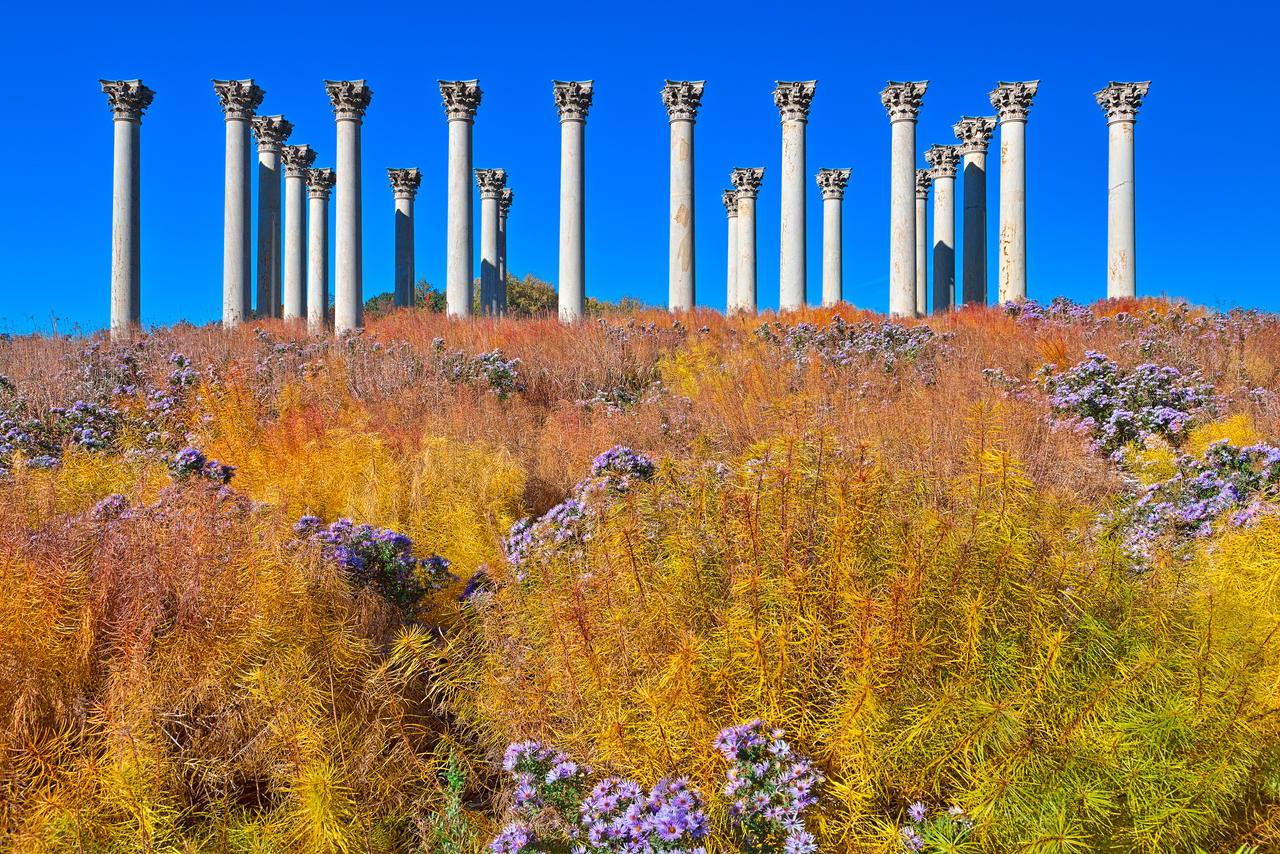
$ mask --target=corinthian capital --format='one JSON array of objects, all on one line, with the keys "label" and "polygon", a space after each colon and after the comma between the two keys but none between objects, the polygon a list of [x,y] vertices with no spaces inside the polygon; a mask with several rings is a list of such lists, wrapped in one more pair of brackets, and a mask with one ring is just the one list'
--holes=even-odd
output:
[{"label": "corinthian capital", "polygon": [[238,80],[221,80],[213,79],[213,84],[226,120],[240,119],[252,119],[266,92],[256,85],[252,79]]},{"label": "corinthian capital", "polygon": [[996,88],[989,93],[990,102],[997,113],[1000,121],[1026,121],[1028,111],[1037,92],[1040,80],[1021,82],[998,82]]},{"label": "corinthian capital", "polygon": [[729,189],[725,189],[722,193],[722,201],[726,210],[728,217],[737,217],[737,194],[735,190]]},{"label": "corinthian capital", "polygon": [[499,213],[500,217],[506,217],[513,201],[513,191],[509,188],[504,187],[499,197]]},{"label": "corinthian capital", "polygon": [[507,176],[504,169],[474,169],[476,183],[482,199],[495,199],[500,200],[502,190],[505,186]]},{"label": "corinthian capital", "polygon": [[679,81],[665,80],[661,94],[670,122],[679,121],[695,121],[705,86],[705,81]]},{"label": "corinthian capital", "polygon": [[1097,102],[1107,115],[1109,122],[1124,121],[1134,122],[1152,81],[1119,83],[1112,81],[1107,87],[1095,93]]},{"label": "corinthian capital", "polygon": [[438,82],[446,115],[448,121],[473,121],[483,93],[478,84],[478,80],[452,81],[439,80]]},{"label": "corinthian capital", "polygon": [[851,173],[851,169],[820,169],[815,177],[823,198],[828,199],[842,199]]},{"label": "corinthian capital", "polygon": [[258,144],[260,150],[274,151],[279,152],[291,133],[293,128],[292,124],[281,115],[274,116],[254,116],[251,124],[253,135]]},{"label": "corinthian capital", "polygon": [[100,80],[102,91],[108,96],[109,104],[116,120],[124,120],[140,122],[143,114],[152,101],[155,93],[136,79],[134,80]]},{"label": "corinthian capital", "polygon": [[953,132],[960,141],[959,150],[961,155],[986,153],[997,122],[996,117],[976,117],[962,116],[961,120],[953,126]]},{"label": "corinthian capital", "polygon": [[881,93],[881,100],[892,122],[903,121],[915,121],[928,85],[929,81],[907,82],[888,81],[886,87]]},{"label": "corinthian capital", "polygon": [[283,167],[283,173],[286,178],[307,178],[307,173],[317,157],[317,153],[307,145],[294,145],[292,146],[283,146],[281,160]]},{"label": "corinthian capital", "polygon": [[365,80],[345,81],[336,81],[324,80],[326,91],[330,98],[336,121],[349,120],[362,121],[371,100],[372,91],[367,87]]},{"label": "corinthian capital", "polygon": [[919,200],[927,200],[929,192],[934,176],[931,169],[917,169],[915,173],[916,197]]},{"label": "corinthian capital", "polygon": [[925,152],[924,157],[932,169],[934,180],[945,178],[955,178],[961,158],[960,145],[934,145]]},{"label": "corinthian capital", "polygon": [[331,191],[335,184],[336,177],[335,170],[331,168],[309,168],[306,175],[309,198],[328,200]]},{"label": "corinthian capital", "polygon": [[810,81],[776,81],[774,92],[774,100],[782,121],[807,121],[807,117],[815,92],[817,80]]},{"label": "corinthian capital", "polygon": [[736,190],[738,199],[747,198],[755,199],[763,179],[764,167],[759,168],[736,168],[731,171],[731,182]]},{"label": "corinthian capital", "polygon": [[553,81],[554,100],[559,112],[560,121],[585,121],[592,102],[593,88],[593,81]]},{"label": "corinthian capital", "polygon": [[388,175],[395,199],[413,199],[421,184],[421,171],[416,168],[405,168],[401,169],[387,168]]}]

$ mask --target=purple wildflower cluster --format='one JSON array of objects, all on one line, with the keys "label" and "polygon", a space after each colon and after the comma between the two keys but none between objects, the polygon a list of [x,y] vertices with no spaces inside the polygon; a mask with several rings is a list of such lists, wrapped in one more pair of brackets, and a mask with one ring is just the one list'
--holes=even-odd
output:
[{"label": "purple wildflower cluster", "polygon": [[1095,351],[1087,351],[1085,359],[1063,373],[1055,373],[1056,366],[1046,364],[1039,373],[1055,412],[1075,418],[1082,429],[1089,431],[1100,451],[1111,455],[1132,443],[1151,435],[1161,437],[1176,447],[1183,441],[1197,417],[1214,404],[1214,389],[1195,375],[1186,375],[1172,367],[1144,363],[1126,373],[1104,355]]},{"label": "purple wildflower cluster", "polygon": [[505,542],[508,559],[515,571],[516,580],[525,578],[524,567],[532,556],[542,551],[553,550],[570,543],[581,544],[590,539],[589,523],[593,506],[606,496],[624,494],[640,483],[650,480],[657,468],[648,457],[624,446],[615,446],[595,458],[589,477],[575,485],[569,498],[553,507],[538,519],[526,518],[514,524]]},{"label": "purple wildflower cluster", "polygon": [[730,799],[729,812],[734,826],[741,838],[743,849],[750,854],[812,854],[816,849],[816,841],[804,824],[803,811],[816,802],[816,789],[823,777],[808,760],[796,754],[785,740],[781,729],[769,729],[761,719],[752,721],[722,730],[715,741],[715,747],[730,763],[723,792]]},{"label": "purple wildflower cluster", "polygon": [[235,472],[235,467],[215,460],[209,459],[201,452],[195,448],[188,446],[172,456],[168,463],[168,467],[172,475],[179,480],[185,480],[194,477],[202,478],[221,485],[228,484]]},{"label": "purple wildflower cluster", "polygon": [[1057,323],[1062,325],[1093,324],[1097,322],[1097,318],[1089,306],[1075,302],[1065,297],[1054,297],[1049,303],[1043,304],[1033,300],[1003,302],[1001,307],[1007,314],[1013,317],[1021,324]]},{"label": "purple wildflower cluster", "polygon": [[906,366],[919,363],[935,352],[943,338],[926,325],[905,326],[889,321],[850,324],[837,316],[825,327],[806,322],[788,324],[778,321],[764,324],[756,329],[755,334],[760,339],[789,350],[798,364],[806,364],[812,360],[834,367],[874,367],[889,375]]},{"label": "purple wildflower cluster", "polygon": [[519,374],[519,368],[522,361],[518,358],[506,359],[500,349],[471,356],[460,351],[449,354],[441,362],[441,374],[452,383],[465,383],[473,385],[485,385],[501,399],[525,390],[526,386]]},{"label": "purple wildflower cluster", "polygon": [[97,503],[90,511],[90,517],[97,521],[110,521],[126,515],[130,505],[128,498],[121,494],[111,494]]},{"label": "purple wildflower cluster", "polygon": [[974,823],[959,806],[952,805],[947,812],[929,816],[929,810],[923,802],[917,801],[910,805],[907,811],[908,823],[899,828],[899,841],[903,850],[910,852],[947,852],[961,850],[956,847],[962,843],[972,830]]},{"label": "purple wildflower cluster", "polygon": [[411,613],[423,597],[459,580],[450,571],[450,562],[437,554],[419,560],[413,555],[411,539],[399,532],[366,524],[355,524],[349,519],[339,519],[326,527],[318,517],[304,516],[292,527],[295,535],[318,543],[325,558],[344,570],[357,588],[369,587],[406,614]]},{"label": "purple wildflower cluster", "polygon": [[549,809],[562,820],[572,819],[587,787],[589,770],[570,759],[567,755],[538,741],[526,741],[510,744],[504,755],[503,768],[514,776],[516,783],[514,798],[517,809],[527,812]]}]

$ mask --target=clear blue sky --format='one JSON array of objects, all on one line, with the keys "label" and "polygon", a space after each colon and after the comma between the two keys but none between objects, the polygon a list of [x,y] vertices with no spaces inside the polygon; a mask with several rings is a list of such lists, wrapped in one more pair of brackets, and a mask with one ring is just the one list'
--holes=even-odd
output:
[{"label": "clear blue sky", "polygon": [[[435,80],[479,77],[484,93],[474,131],[475,166],[507,168],[516,199],[509,219],[511,271],[556,280],[559,131],[550,80],[593,78],[597,90],[587,126],[587,293],[605,299],[628,294],[662,305],[667,295],[668,126],[659,93],[663,78],[708,80],[696,130],[697,302],[722,308],[725,301],[725,218],[719,195],[733,166],[767,166],[759,201],[760,305],[777,306],[780,128],[771,93],[775,79],[819,79],[808,128],[808,168],[852,167],[844,215],[845,298],[860,306],[886,310],[890,128],[878,95],[886,79],[931,80],[918,127],[918,147],[955,142],[950,127],[961,114],[991,114],[987,94],[997,80],[1042,80],[1028,126],[1029,289],[1031,297],[1091,300],[1105,293],[1106,122],[1091,93],[1113,80],[1154,80],[1136,127],[1139,292],[1167,293],[1210,305],[1280,308],[1268,148],[1279,127],[1274,36],[1280,17],[1270,3],[849,4],[845,2],[629,4],[504,3],[360,4],[312,1],[300,4],[8,4],[0,34],[0,68],[8,85],[5,202],[0,208],[0,329],[24,331],[58,322],[100,329],[108,316],[112,122],[98,78],[140,78],[158,94],[142,126],[143,323],[206,322],[220,317],[224,130],[210,78],[254,78],[267,92],[261,112],[283,114],[296,125],[291,142],[312,144],[321,167],[333,164],[335,128],[322,79],[366,78],[375,93],[363,129],[365,298],[392,288],[393,203],[385,167],[419,166],[425,173],[417,203],[416,273],[434,284],[444,281],[447,128]],[[809,301],[820,298],[821,198],[811,180],[808,197]],[[999,169],[992,168],[989,192],[993,260]]]}]

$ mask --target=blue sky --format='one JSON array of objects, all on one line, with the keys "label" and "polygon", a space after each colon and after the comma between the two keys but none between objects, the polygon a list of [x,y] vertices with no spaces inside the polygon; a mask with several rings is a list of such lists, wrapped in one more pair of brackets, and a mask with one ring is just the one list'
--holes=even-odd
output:
[{"label": "blue sky", "polygon": [[[435,80],[479,78],[484,92],[474,131],[475,166],[507,169],[515,197],[509,224],[509,268],[556,281],[559,135],[551,79],[595,79],[597,91],[586,129],[587,294],[608,300],[627,294],[665,305],[667,293],[668,126],[659,94],[663,78],[708,80],[696,130],[697,294],[699,304],[724,307],[726,222],[719,195],[733,166],[766,166],[759,204],[760,305],[777,307],[780,127],[771,94],[775,79],[819,79],[808,128],[808,168],[852,167],[844,212],[845,298],[859,306],[887,310],[890,126],[877,96],[886,79],[931,80],[918,126],[918,147],[954,142],[950,127],[961,114],[991,114],[987,94],[997,80],[1042,80],[1028,124],[1029,296],[1091,300],[1105,294],[1106,122],[1091,94],[1112,79],[1154,81],[1136,127],[1139,293],[1168,293],[1208,305],[1280,308],[1267,147],[1278,129],[1273,37],[1280,17],[1270,4],[1073,3],[1051,4],[742,3],[630,4],[350,4],[315,0],[302,4],[37,4],[9,5],[0,39],[0,67],[9,88],[5,205],[0,206],[0,329],[101,328],[108,315],[112,117],[97,80],[139,77],[158,94],[142,125],[143,322],[215,321],[221,309],[223,122],[209,79],[253,77],[267,92],[261,112],[285,115],[296,126],[291,140],[319,150],[318,166],[333,165],[335,130],[322,79],[367,78],[374,93],[363,131],[365,297],[392,288],[393,202],[385,167],[418,166],[424,171],[416,211],[417,275],[442,285],[444,272],[447,127]],[[821,297],[821,197],[808,182],[808,300]],[[989,195],[993,260],[999,168],[991,168]]]}]

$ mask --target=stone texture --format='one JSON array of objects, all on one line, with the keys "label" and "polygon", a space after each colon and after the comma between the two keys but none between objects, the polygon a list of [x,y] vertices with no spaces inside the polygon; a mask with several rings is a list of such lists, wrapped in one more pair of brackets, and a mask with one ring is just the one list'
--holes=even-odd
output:
[{"label": "stone texture", "polygon": [[113,182],[111,282],[109,330],[113,340],[127,339],[140,322],[141,245],[140,220],[140,126],[142,117],[154,98],[154,92],[136,80],[100,80],[102,90],[107,96],[113,115]]},{"label": "stone texture", "polygon": [[255,116],[251,121],[252,132],[258,147],[257,269],[257,313],[263,317],[279,317],[281,313],[282,282],[281,235],[282,226],[281,205],[281,151],[294,126],[281,115],[270,116]]},{"label": "stone texture", "polygon": [[722,201],[726,211],[727,219],[727,241],[726,314],[736,313],[739,309],[739,297],[737,290],[738,244],[737,237],[738,228],[737,211],[737,197],[736,190],[727,189],[722,192]]},{"label": "stone texture", "polygon": [[927,253],[928,249],[927,230],[927,208],[929,192],[932,181],[932,173],[930,169],[917,169],[915,174],[916,182],[915,227],[916,249],[916,271],[915,310],[916,316],[924,317],[928,312],[928,276]]},{"label": "stone texture", "polygon": [[553,81],[554,100],[559,113],[561,128],[560,236],[559,241],[559,317],[562,322],[572,323],[585,316],[585,165],[584,136],[586,118],[593,98],[593,81],[583,81]]},{"label": "stone texture", "polygon": [[997,121],[995,117],[969,117],[965,116],[952,128],[960,144],[959,149],[962,156],[964,205],[963,222],[962,296],[965,304],[987,305],[987,254],[986,153]]},{"label": "stone texture", "polygon": [[1149,90],[1150,81],[1117,83],[1113,81],[1105,88],[1095,93],[1096,100],[1107,116],[1109,141],[1108,174],[1108,215],[1107,298],[1136,297],[1136,212],[1134,146],[1134,132],[1137,114]]},{"label": "stone texture", "polygon": [[693,309],[696,300],[694,193],[694,124],[706,81],[677,81],[665,80],[661,95],[668,114],[670,130],[669,292],[669,308],[674,311]]},{"label": "stone texture", "polygon": [[284,220],[284,264],[282,294],[282,316],[285,320],[296,321],[305,319],[306,313],[306,185],[308,171],[316,159],[316,152],[306,145],[283,146],[281,157],[285,187]]},{"label": "stone texture", "polygon": [[250,316],[252,308],[252,272],[250,162],[249,138],[251,120],[266,93],[251,80],[215,80],[213,85],[224,114],[226,137],[224,205],[223,326],[236,327]]},{"label": "stone texture", "polygon": [[955,306],[955,197],[954,193],[956,174],[961,158],[958,145],[935,145],[926,151],[925,158],[933,173],[934,195],[933,283],[933,312],[936,314],[952,310]]},{"label": "stone texture", "polygon": [[307,326],[310,334],[324,333],[328,324],[329,291],[328,284],[328,202],[335,183],[334,170],[310,168],[306,178],[309,202],[308,233],[308,269]]},{"label": "stone texture", "polygon": [[498,244],[498,287],[497,292],[498,312],[501,316],[507,313],[507,279],[508,275],[507,252],[507,224],[510,208],[513,201],[513,193],[510,187],[503,189],[499,201]]},{"label": "stone texture", "polygon": [[361,153],[360,131],[364,115],[370,103],[372,93],[365,80],[345,81],[326,81],[325,85],[332,104],[337,130],[336,161],[334,314],[334,331],[338,336],[363,325],[362,258]]},{"label": "stone texture", "polygon": [[881,100],[890,120],[892,137],[891,180],[889,299],[890,315],[902,317],[914,317],[916,306],[914,176],[916,157],[916,119],[929,81],[907,82],[889,81],[881,94]]},{"label": "stone texture", "polygon": [[474,257],[472,173],[474,119],[483,95],[477,80],[443,81],[438,82],[448,124],[448,139],[446,247],[446,311],[449,316],[460,317],[470,316],[472,312]]},{"label": "stone texture", "polygon": [[992,106],[996,109],[1000,127],[1000,169],[998,299],[1000,303],[1025,300],[1027,293],[1026,225],[1026,164],[1025,141],[1027,113],[1038,90],[1039,81],[999,83],[989,95]]},{"label": "stone texture", "polygon": [[806,130],[808,113],[816,90],[816,80],[806,81],[776,81],[773,100],[779,111],[782,127],[780,268],[780,310],[801,309],[806,303],[807,270],[806,265]]},{"label": "stone texture", "polygon": [[416,168],[388,168],[388,178],[393,191],[395,214],[393,304],[395,308],[412,307],[414,300],[415,268],[414,201],[421,184],[421,171]]},{"label": "stone texture", "polygon": [[851,173],[850,169],[822,169],[815,175],[823,200],[823,255],[822,306],[834,306],[842,300],[842,201]]},{"label": "stone texture", "polygon": [[499,279],[499,227],[502,192],[505,187],[507,175],[504,169],[476,169],[475,174],[476,187],[480,190],[481,204],[481,312],[497,315],[499,311],[498,299]]},{"label": "stone texture", "polygon": [[736,191],[737,207],[737,243],[738,247],[737,272],[738,311],[753,314],[757,313],[757,298],[756,199],[763,179],[764,167],[756,168],[735,168],[731,173],[731,182]]}]

